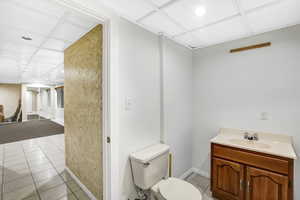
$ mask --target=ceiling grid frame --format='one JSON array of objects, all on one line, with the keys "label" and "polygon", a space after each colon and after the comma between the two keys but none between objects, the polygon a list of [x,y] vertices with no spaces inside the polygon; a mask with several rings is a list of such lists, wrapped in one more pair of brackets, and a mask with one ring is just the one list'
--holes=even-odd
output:
[{"label": "ceiling grid frame", "polygon": [[[184,32],[188,31],[188,28],[183,25],[167,14],[164,10],[166,8],[180,1],[184,1],[182,0],[171,0],[168,2],[159,7],[151,0],[142,0],[147,3],[151,6],[153,7],[154,11],[150,12],[136,21],[139,23],[142,23],[143,20],[155,14],[156,13],[162,14],[164,16],[171,22],[175,25],[179,27]],[[192,33],[191,33],[194,38],[199,39],[201,39],[197,37],[197,36]],[[168,36],[169,38],[174,40],[175,39],[174,35],[172,36]],[[187,44],[184,45],[187,46],[191,49],[195,48]],[[163,33],[159,33],[167,36],[169,34]]]},{"label": "ceiling grid frame", "polygon": [[254,33],[250,26],[250,24],[249,24],[247,16],[243,7],[242,8],[241,0],[233,0],[233,1],[235,4],[239,12],[241,17],[246,29],[248,29],[249,34],[248,36],[254,35]]},{"label": "ceiling grid frame", "polygon": [[[42,15],[49,16],[47,17],[54,18],[52,17],[59,19],[59,17],[54,14],[53,14],[49,12],[42,12],[39,10],[35,8],[29,7],[21,3],[17,2],[14,0],[9,0],[11,1],[7,3],[11,3],[14,4],[24,9],[30,10],[30,11],[38,13]],[[86,28],[84,27],[79,24],[73,22],[67,19],[65,21],[70,24],[71,24],[80,28]]]},{"label": "ceiling grid frame", "polygon": [[[14,54],[17,56],[11,56],[4,54],[0,56],[2,58],[13,61],[18,65],[17,69],[21,72],[17,74],[21,76],[26,73],[28,68],[33,69],[38,66],[47,65],[46,71],[41,74],[39,68],[36,68],[38,75],[38,80],[44,81],[46,76],[49,76],[49,72],[57,70],[64,71],[59,69],[62,65],[62,63],[57,64],[45,62],[42,58],[48,54],[43,55],[36,60],[34,60],[37,53],[41,50],[45,50],[50,52],[59,53],[63,53],[63,51],[55,49],[44,47],[45,43],[50,39],[56,40],[65,44],[63,48],[64,49],[66,48],[93,28],[98,23],[92,18],[81,13],[78,13],[74,11],[70,11],[72,13],[74,12],[73,18],[68,18],[68,15],[66,15],[66,11],[69,12],[68,8],[62,8],[64,15],[59,17],[49,12],[42,12],[37,9],[28,6],[14,0],[9,1],[1,1],[0,4],[3,3],[3,5],[7,4],[7,6],[18,7],[25,11],[26,10],[32,13],[37,13],[40,15],[50,17],[58,20],[55,25],[47,34],[43,34],[32,31],[26,28],[9,24],[0,24],[8,29],[5,29],[15,33],[18,32],[24,32],[28,34],[34,38],[34,36],[41,38],[37,43],[33,44],[26,42],[20,42],[12,37],[13,38],[8,38],[8,44],[11,46],[17,46],[33,48],[33,53],[29,51],[28,54],[29,59],[25,59],[25,62],[19,62],[20,60],[19,55],[21,51]],[[66,41],[65,39],[61,38],[54,37],[53,34],[62,23],[66,23],[70,25],[78,28],[78,30],[82,30],[76,36],[77,39],[73,41]],[[82,26],[76,22],[77,18],[84,20],[80,22],[84,25],[84,21],[88,22],[88,26]],[[0,49],[3,53],[10,51],[12,47],[7,48],[5,46]],[[60,9],[61,7],[59,4],[55,3],[53,9]],[[12,81],[16,83],[24,82],[23,78],[19,78],[18,81]],[[7,80],[4,75],[1,80]],[[44,57],[48,60],[52,57]],[[21,69],[21,65],[25,67]],[[56,79],[58,77],[55,75]]]},{"label": "ceiling grid frame", "polygon": [[[122,14],[123,12],[117,11],[114,6],[108,3],[105,4],[112,9],[122,17],[145,29],[155,33],[156,34],[164,34],[168,38],[180,44],[185,46],[190,49],[195,49],[204,48],[208,46],[217,44],[237,39],[241,39],[236,37],[229,37],[228,40],[224,40],[224,41],[211,44],[210,43],[203,45],[202,43],[194,47],[190,45],[187,41],[178,41],[178,38],[187,34],[191,34],[191,38],[194,32],[231,20],[237,17],[240,17],[241,25],[245,27],[245,35],[241,37],[244,38],[255,35],[260,33],[255,32],[250,25],[247,15],[250,13],[258,11],[258,10],[270,7],[284,1],[293,1],[291,0],[274,0],[270,2],[266,1],[262,4],[258,4],[256,7],[244,9],[241,0],[232,0],[233,5],[237,8],[237,13],[234,13],[230,16],[224,16],[224,18],[193,28],[188,28],[174,19],[174,17],[167,15],[163,14],[169,21],[178,26],[185,28],[184,32],[172,35],[165,33],[161,33],[157,28],[151,27],[142,23],[144,20],[158,12],[162,13],[166,12],[163,10],[176,3],[183,1],[188,1],[186,0],[171,0],[159,6],[159,5],[155,3],[151,0],[143,0],[144,2],[148,1],[148,5],[149,5],[154,9],[151,11],[149,11],[142,16],[137,19],[132,19],[132,18]],[[287,27],[296,24],[285,24],[276,28],[278,29],[283,27]],[[273,31],[277,29],[271,29],[263,32]],[[192,37],[195,39],[198,37]],[[201,37],[199,41],[201,43]],[[202,40],[202,42],[206,42]]]},{"label": "ceiling grid frame", "polygon": [[[34,56],[40,51],[42,47],[49,39],[52,34],[53,36],[53,34],[57,29],[59,26],[65,22],[65,19],[68,14],[66,11],[61,18],[60,18],[56,24],[51,30],[45,38],[37,48],[35,52],[32,55],[26,65],[27,67],[30,64]],[[26,70],[26,67],[25,68]]]}]

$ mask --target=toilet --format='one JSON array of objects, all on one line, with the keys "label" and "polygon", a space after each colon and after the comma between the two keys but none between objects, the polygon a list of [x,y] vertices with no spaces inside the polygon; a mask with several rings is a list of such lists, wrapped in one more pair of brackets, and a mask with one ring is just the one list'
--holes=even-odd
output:
[{"label": "toilet", "polygon": [[163,144],[157,144],[146,148],[142,150],[131,154],[130,157],[134,182],[135,185],[143,191],[150,191],[151,195],[150,200],[181,200],[185,199],[192,200],[201,200],[202,196],[199,190],[191,184],[183,180],[176,178],[172,177],[168,177],[168,162],[170,146]]}]

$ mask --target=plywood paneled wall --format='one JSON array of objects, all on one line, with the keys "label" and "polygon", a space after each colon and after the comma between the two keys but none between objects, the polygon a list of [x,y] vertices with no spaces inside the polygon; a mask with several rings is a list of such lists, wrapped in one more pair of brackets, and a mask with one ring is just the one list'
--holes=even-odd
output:
[{"label": "plywood paneled wall", "polygon": [[102,87],[102,36],[103,32],[102,25],[98,25],[79,40],[65,50],[65,125],[66,159],[66,165],[78,178],[99,200],[103,198],[102,191],[103,191],[102,174]]}]

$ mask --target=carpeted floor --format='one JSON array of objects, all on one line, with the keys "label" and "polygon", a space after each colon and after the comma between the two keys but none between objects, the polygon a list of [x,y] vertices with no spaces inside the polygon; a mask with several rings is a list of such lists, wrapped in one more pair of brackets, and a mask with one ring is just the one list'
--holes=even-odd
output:
[{"label": "carpeted floor", "polygon": [[47,136],[59,134],[63,134],[64,132],[64,127],[52,121],[48,120],[32,120],[34,121],[29,121],[21,123],[17,123],[9,124],[2,126],[0,126],[0,144],[14,142],[22,140],[34,138]]}]

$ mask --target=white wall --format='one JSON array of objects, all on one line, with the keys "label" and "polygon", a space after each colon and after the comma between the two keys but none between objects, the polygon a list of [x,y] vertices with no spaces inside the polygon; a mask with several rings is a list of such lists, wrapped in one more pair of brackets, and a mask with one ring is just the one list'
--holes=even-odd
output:
[{"label": "white wall", "polygon": [[[32,84],[23,84],[22,87],[22,98],[23,114],[23,120],[26,121],[27,119],[27,114],[31,114],[33,113],[38,114],[43,117],[46,118],[51,119],[62,124],[63,124],[64,118],[64,109],[58,108],[57,105],[57,97],[56,93],[55,88],[54,86],[44,85],[38,86],[40,85]],[[48,95],[46,91],[46,89],[50,89],[50,106],[48,106]],[[40,92],[33,92],[29,89],[36,88],[35,90]],[[35,110],[33,110],[33,102],[35,105]],[[34,99],[35,97],[35,102],[33,101]]]},{"label": "white wall", "polygon": [[192,85],[192,51],[180,45],[176,44],[172,41],[166,40],[164,44],[164,112],[165,142],[171,146],[171,151],[173,155],[173,176],[179,177],[192,167],[192,94],[193,90]]},{"label": "white wall", "polygon": [[[119,85],[119,156],[120,182],[121,200],[126,200],[130,197],[133,190],[132,180],[129,162],[129,154],[140,149],[159,142],[160,138],[160,103],[159,99],[160,95],[159,88],[159,55],[158,48],[159,42],[157,36],[138,27],[124,20],[121,19],[119,29],[119,79],[118,77]],[[132,104],[131,108],[125,108],[126,97],[132,100]]]},{"label": "white wall", "polygon": [[38,92],[32,91],[28,90],[30,91],[26,91],[25,99],[26,103],[27,113],[32,113],[36,114],[38,110],[38,104],[37,106],[38,98]]},{"label": "white wall", "polygon": [[[227,43],[199,50],[194,53],[194,68],[193,72],[194,76],[194,111],[193,164],[203,172],[209,173],[209,157],[210,155],[209,140],[216,135],[219,129],[223,127],[232,128],[238,128],[286,134],[293,136],[296,150],[299,156],[300,148],[300,80],[299,76],[300,72],[299,62],[300,42],[300,26],[296,26],[290,28],[272,32],[250,38]],[[271,47],[258,49],[231,54],[228,52],[230,49],[268,41],[273,42]],[[297,159],[295,169],[296,183],[295,188],[300,188],[300,161]],[[269,116],[269,120],[260,120],[260,113],[267,112]],[[300,192],[296,190],[296,199],[300,199]]]},{"label": "white wall", "polygon": [[[119,137],[119,160],[121,183],[121,199],[126,200],[130,197],[132,200],[134,192],[129,162],[129,154],[160,141],[160,62],[159,47],[159,37],[125,20],[120,20],[119,33],[119,75],[118,79],[119,83],[119,118],[120,128]],[[188,49],[173,43],[174,42],[165,39],[164,46],[164,78],[165,130],[165,142],[171,146],[171,150],[174,156],[174,175],[179,176],[192,167],[192,134],[191,130],[192,80],[192,52]],[[125,104],[129,99],[131,106]]]},{"label": "white wall", "polygon": [[4,112],[5,118],[11,117],[15,112],[18,106],[18,102],[21,98],[21,85],[17,84],[0,84],[0,105],[3,105],[4,107]]}]

